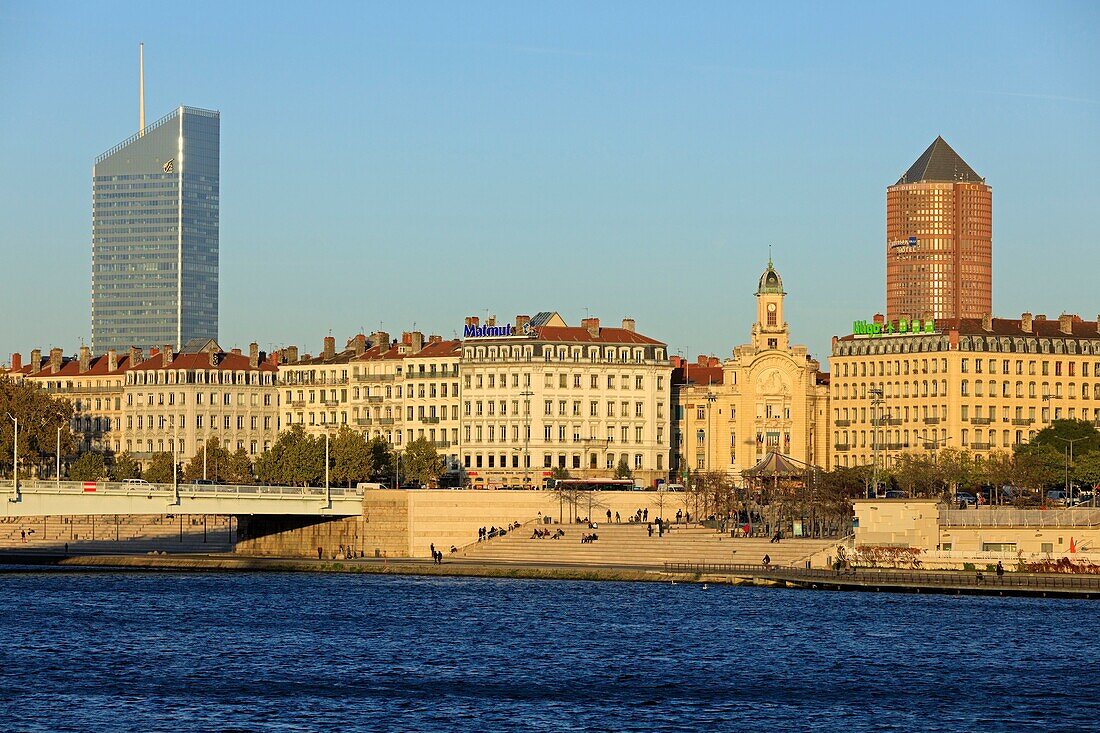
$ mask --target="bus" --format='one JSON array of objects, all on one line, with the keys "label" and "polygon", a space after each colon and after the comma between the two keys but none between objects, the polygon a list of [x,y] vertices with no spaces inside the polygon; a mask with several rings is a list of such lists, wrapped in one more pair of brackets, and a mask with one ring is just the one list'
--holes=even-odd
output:
[{"label": "bus", "polygon": [[547,479],[547,489],[564,492],[616,491],[632,491],[637,490],[633,480],[627,479]]}]

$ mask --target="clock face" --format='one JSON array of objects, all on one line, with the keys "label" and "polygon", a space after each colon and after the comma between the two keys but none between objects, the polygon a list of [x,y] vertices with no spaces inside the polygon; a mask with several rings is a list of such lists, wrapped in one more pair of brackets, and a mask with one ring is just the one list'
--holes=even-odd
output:
[{"label": "clock face", "polygon": [[773,303],[768,303],[767,308],[768,312],[774,313],[776,310],[776,305]]}]

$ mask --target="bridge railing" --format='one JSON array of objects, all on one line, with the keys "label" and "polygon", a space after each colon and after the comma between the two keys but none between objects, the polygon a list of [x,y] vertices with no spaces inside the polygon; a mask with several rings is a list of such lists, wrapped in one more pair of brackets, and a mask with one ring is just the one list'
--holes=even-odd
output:
[{"label": "bridge railing", "polygon": [[[337,498],[347,498],[362,499],[363,493],[359,488],[331,487],[328,491],[323,487],[179,483],[178,492],[184,496],[228,497],[247,498],[277,498],[298,499],[309,497],[324,499],[327,495]],[[110,481],[84,482],[76,481],[55,481],[26,479],[19,482],[19,489],[22,493],[81,495],[93,494],[126,495],[174,495],[173,484],[153,483],[133,483]],[[0,481],[0,492],[11,492],[13,488],[11,480]]]}]

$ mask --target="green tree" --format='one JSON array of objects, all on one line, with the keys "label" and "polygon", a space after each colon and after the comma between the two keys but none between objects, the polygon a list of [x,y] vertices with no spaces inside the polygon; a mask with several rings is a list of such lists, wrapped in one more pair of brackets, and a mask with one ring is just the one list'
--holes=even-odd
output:
[{"label": "green tree", "polygon": [[[230,467],[231,454],[223,448],[220,441],[216,438],[209,438],[205,446],[201,446],[194,456],[185,466],[183,474],[184,480],[189,482],[204,478],[215,483],[232,483],[227,480]],[[205,459],[205,475],[204,472],[204,457]]]},{"label": "green tree", "polygon": [[225,481],[230,484],[243,485],[253,484],[254,480],[253,471],[253,463],[250,457],[243,446],[228,458],[225,474]]},{"label": "green tree", "polygon": [[422,437],[408,444],[401,455],[401,471],[403,478],[416,481],[424,485],[435,485],[444,469],[443,461],[439,455],[433,443]]},{"label": "green tree", "polygon": [[556,481],[566,480],[572,477],[568,469],[563,466],[555,466],[551,472],[551,477]]},{"label": "green tree", "polygon": [[112,469],[112,478],[117,481],[139,478],[141,473],[140,465],[129,452],[124,452],[115,459]]},{"label": "green tree", "polygon": [[376,481],[389,484],[394,478],[394,456],[388,441],[378,435],[368,442],[369,458],[371,470],[371,477]]},{"label": "green tree", "polygon": [[277,485],[316,485],[323,479],[324,467],[324,449],[323,440],[319,441],[307,435],[300,424],[295,424],[291,428],[280,434],[272,448],[264,453],[256,463],[256,473],[262,483]]},{"label": "green tree", "polygon": [[149,465],[143,473],[145,479],[151,483],[155,483],[168,484],[173,483],[173,473],[178,474],[178,468],[173,462],[173,455],[168,452],[158,452],[153,454]]},{"label": "green tree", "polygon": [[625,458],[621,458],[614,471],[614,478],[619,479],[633,479],[633,474]]},{"label": "green tree", "polygon": [[1081,455],[1100,450],[1100,432],[1091,422],[1075,420],[1054,420],[1050,425],[1040,431],[1026,444],[1021,445],[1020,449],[1025,452],[1036,448],[1049,447],[1055,449],[1059,452],[1065,452],[1067,441],[1075,440],[1073,450],[1075,455]]},{"label": "green tree", "polygon": [[92,452],[84,452],[70,465],[69,478],[74,481],[94,481],[106,478],[108,474],[103,454]]},{"label": "green tree", "polygon": [[19,421],[19,443],[18,448],[21,476],[30,476],[37,470],[48,469],[56,458],[57,427],[61,428],[61,451],[63,456],[75,453],[75,440],[70,428],[74,408],[69,401],[54,399],[38,386],[25,382],[18,382],[6,376],[0,376],[0,465],[0,473],[11,476],[13,454],[14,424],[8,417],[9,413]]},{"label": "green tree", "polygon": [[369,480],[372,474],[371,457],[371,448],[364,436],[346,426],[342,426],[330,444],[330,459],[331,463],[330,478],[334,484],[345,484],[350,487],[357,482]]}]

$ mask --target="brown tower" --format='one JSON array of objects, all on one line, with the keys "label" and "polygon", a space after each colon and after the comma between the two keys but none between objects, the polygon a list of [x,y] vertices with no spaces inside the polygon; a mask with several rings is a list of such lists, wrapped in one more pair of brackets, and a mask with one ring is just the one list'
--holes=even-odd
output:
[{"label": "brown tower", "polygon": [[927,319],[979,318],[991,313],[991,188],[940,136],[929,147],[894,185],[887,188],[886,306],[888,320],[904,317]]}]

